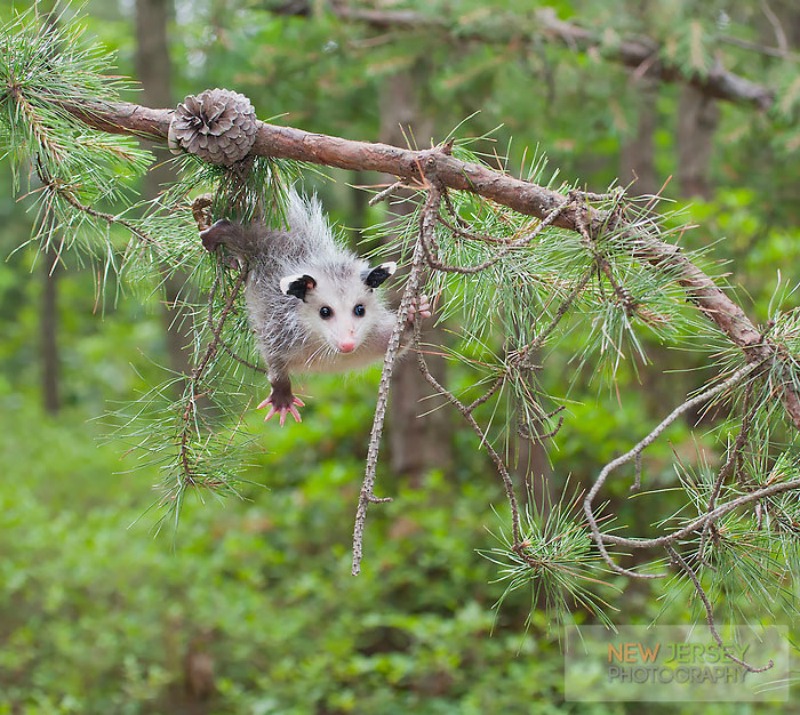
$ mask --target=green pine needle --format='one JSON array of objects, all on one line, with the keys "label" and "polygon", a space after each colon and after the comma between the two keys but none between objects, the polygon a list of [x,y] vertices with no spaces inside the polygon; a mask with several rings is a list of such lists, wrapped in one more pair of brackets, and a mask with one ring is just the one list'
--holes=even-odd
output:
[{"label": "green pine needle", "polygon": [[[552,623],[562,625],[571,620],[576,609],[583,610],[607,625],[612,624],[609,612],[615,609],[605,600],[604,593],[617,588],[603,577],[610,572],[596,550],[584,518],[582,507],[583,494],[577,490],[571,492],[568,479],[558,500],[539,507],[531,493],[522,516],[522,553],[514,548],[513,538],[505,526],[492,534],[501,545],[479,553],[499,567],[496,582],[506,582],[506,589],[495,605],[499,609],[511,593],[519,589],[529,589],[532,610],[542,606]],[[503,525],[507,521],[498,515]]]}]

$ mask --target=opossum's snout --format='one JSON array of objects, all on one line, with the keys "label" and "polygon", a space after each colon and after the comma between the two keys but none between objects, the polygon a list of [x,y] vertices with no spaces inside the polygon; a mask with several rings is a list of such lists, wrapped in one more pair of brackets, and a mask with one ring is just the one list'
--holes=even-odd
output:
[{"label": "opossum's snout", "polygon": [[328,339],[336,351],[343,354],[348,354],[354,352],[359,344],[358,331],[358,327],[353,321],[340,319],[330,326],[331,330]]}]

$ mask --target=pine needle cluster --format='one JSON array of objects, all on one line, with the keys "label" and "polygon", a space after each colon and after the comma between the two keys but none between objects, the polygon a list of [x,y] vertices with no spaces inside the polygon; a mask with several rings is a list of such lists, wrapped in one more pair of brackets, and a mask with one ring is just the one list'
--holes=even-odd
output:
[{"label": "pine needle cluster", "polygon": [[[476,433],[476,448],[487,450],[508,497],[510,518],[487,557],[497,563],[508,592],[530,586],[533,606],[543,604],[559,622],[578,606],[607,622],[606,574],[655,579],[651,566],[668,564],[676,581],[693,588],[713,630],[713,602],[733,603],[735,594],[747,593],[755,605],[778,593],[776,609],[794,612],[790,594],[796,591],[800,474],[796,437],[780,398],[800,397],[800,312],[774,310],[758,344],[747,352],[725,338],[692,303],[678,262],[642,258],[645,242],[678,243],[682,224],[657,196],[632,200],[616,185],[600,196],[560,182],[540,152],[521,173],[525,181],[556,193],[559,200],[549,214],[533,219],[467,191],[450,191],[432,181],[415,183],[417,211],[374,231],[375,238],[387,238],[412,266],[398,316],[398,326],[422,290],[439,297],[439,317],[456,335],[443,351],[471,377],[454,386],[443,385],[431,374],[416,330],[417,361],[424,376]],[[0,150],[13,163],[15,188],[33,195],[39,214],[34,240],[40,246],[88,257],[132,282],[159,282],[172,272],[186,277],[183,296],[192,325],[194,357],[191,375],[176,375],[120,412],[122,430],[145,458],[163,469],[162,516],[176,520],[187,494],[236,494],[250,440],[237,415],[255,378],[263,380],[247,325],[241,292],[247,273],[202,250],[191,205],[201,194],[210,193],[212,217],[280,224],[287,187],[299,173],[297,165],[256,156],[231,169],[210,166],[189,155],[175,160],[181,178],[152,204],[137,201],[133,188],[153,159],[131,139],[88,129],[70,108],[114,103],[126,82],[113,76],[109,54],[84,42],[80,25],[65,17],[41,16],[36,6],[0,27]],[[555,393],[542,380],[543,366],[556,359],[614,391],[621,369],[634,373],[648,363],[648,345],[694,348],[719,372],[628,451],[605,465],[581,500],[566,491],[546,509],[520,507],[510,473],[519,441],[553,445],[570,407],[568,391]],[[651,539],[623,537],[610,529],[594,503],[613,471],[631,462],[635,467],[634,489],[641,487],[642,453],[690,409],[705,409],[722,404],[730,418],[704,436],[724,454],[721,466],[679,467],[683,507],[659,526],[665,533]],[[362,492],[356,530],[362,539],[367,505],[380,501],[371,493],[393,356],[387,353],[367,469],[374,471]],[[440,151],[482,168],[492,164],[461,142]],[[634,550],[648,565],[626,568],[620,565]],[[565,212],[578,217],[571,230],[557,227]],[[603,225],[592,224],[592,216],[605,216]]]}]

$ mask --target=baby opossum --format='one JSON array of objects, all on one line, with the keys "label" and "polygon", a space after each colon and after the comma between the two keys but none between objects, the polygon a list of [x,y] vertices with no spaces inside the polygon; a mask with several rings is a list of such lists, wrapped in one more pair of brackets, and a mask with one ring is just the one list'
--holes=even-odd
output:
[{"label": "baby opossum", "polygon": [[[257,408],[269,408],[265,421],[278,414],[281,427],[290,413],[298,423],[301,419],[297,408],[305,404],[292,393],[290,373],[303,371],[332,372],[345,371],[364,366],[381,358],[385,353],[397,316],[387,308],[382,297],[374,290],[396,271],[396,263],[388,262],[372,267],[336,240],[316,197],[308,201],[292,190],[288,197],[285,229],[268,229],[261,220],[246,225],[220,220],[200,234],[205,248],[212,252],[220,245],[249,270],[245,293],[250,323],[268,368],[272,392]],[[409,311],[406,333],[410,332],[416,312],[423,318],[431,317],[431,307],[424,296]]]}]

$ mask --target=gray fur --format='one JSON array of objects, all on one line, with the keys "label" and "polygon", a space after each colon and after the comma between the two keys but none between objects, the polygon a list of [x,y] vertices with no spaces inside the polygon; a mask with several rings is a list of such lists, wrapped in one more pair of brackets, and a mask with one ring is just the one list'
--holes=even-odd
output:
[{"label": "gray fur", "polygon": [[[309,371],[334,372],[361,367],[380,358],[385,351],[394,325],[395,314],[387,308],[381,296],[364,282],[371,269],[368,263],[337,241],[317,199],[304,199],[292,190],[289,195],[286,216],[287,228],[269,229],[261,222],[243,225],[221,221],[202,233],[203,243],[211,251],[220,245],[249,270],[245,294],[250,323],[262,354],[269,367],[269,378],[274,387],[277,382],[288,381],[290,373]],[[280,280],[301,277],[313,277],[304,299],[283,293]],[[330,307],[334,316],[326,321],[318,313],[322,306]],[[389,276],[394,270],[394,264],[384,264],[387,268],[379,274]],[[364,305],[364,317],[355,316],[354,307]]]}]

